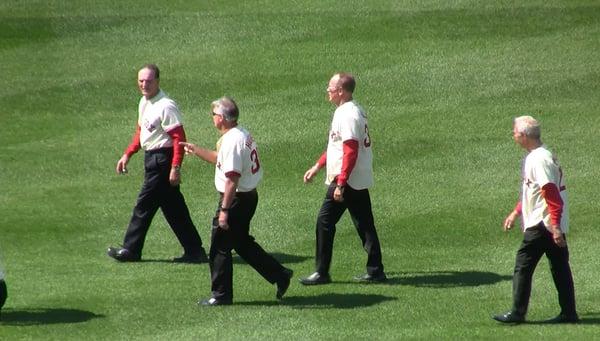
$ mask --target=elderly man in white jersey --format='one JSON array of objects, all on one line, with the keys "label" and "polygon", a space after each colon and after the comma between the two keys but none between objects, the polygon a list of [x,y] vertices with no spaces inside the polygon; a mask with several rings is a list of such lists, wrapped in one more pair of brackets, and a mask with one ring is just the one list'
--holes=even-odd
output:
[{"label": "elderly man in white jersey", "polygon": [[331,125],[327,149],[314,166],[307,170],[304,176],[304,183],[311,182],[320,169],[327,167],[326,182],[328,189],[317,218],[316,231],[316,268],[314,273],[299,281],[305,285],[315,285],[331,283],[330,269],[336,225],[347,208],[367,254],[366,273],[355,277],[356,281],[369,283],[383,282],[387,279],[384,270],[379,239],[375,227],[368,188],[372,186],[373,181],[371,141],[368,131],[366,112],[352,99],[356,81],[350,73],[337,73],[330,79],[327,90],[329,101],[336,106]]},{"label": "elderly man in white jersey", "polygon": [[565,183],[562,171],[557,159],[541,141],[541,131],[539,122],[530,116],[521,116],[514,119],[513,134],[514,141],[528,152],[523,163],[521,197],[513,211],[506,218],[503,225],[505,231],[510,230],[518,216],[520,216],[524,233],[524,238],[516,256],[513,281],[513,306],[511,311],[492,317],[497,321],[505,323],[517,323],[524,322],[528,307],[532,284],[532,276],[541,257],[545,254],[549,261],[553,280],[558,293],[558,298],[561,310],[557,316],[545,322],[552,323],[575,323],[579,321],[576,309],[573,279],[569,263],[569,253],[565,236],[569,228],[568,206]]},{"label": "elderly man in white jersey", "polygon": [[138,86],[142,96],[139,103],[139,114],[135,134],[124,154],[118,161],[116,168],[118,174],[127,174],[127,165],[132,155],[141,149],[145,149],[145,179],[126,232],[122,247],[109,247],[107,255],[121,262],[140,261],[146,235],[156,211],[160,207],[168,223],[184,249],[183,256],[172,259],[174,262],[189,263],[202,263],[208,260],[200,237],[191,219],[189,211],[180,189],[180,169],[184,153],[178,142],[185,141],[185,135],[179,110],[175,102],[168,97],[159,87],[159,68],[154,64],[147,64],[138,73]]},{"label": "elderly man in white jersey", "polygon": [[257,186],[262,178],[263,171],[260,161],[256,142],[247,130],[238,125],[239,110],[236,104],[231,98],[223,97],[211,103],[213,123],[222,136],[217,143],[216,151],[202,148],[190,143],[183,143],[186,153],[193,154],[210,163],[215,164],[215,187],[219,194],[219,201],[213,221],[211,245],[209,254],[212,298],[197,302],[201,305],[207,306],[230,305],[233,300],[233,278],[232,249],[268,281],[277,287],[276,298],[281,300],[289,286],[293,272],[283,266],[263,249],[249,233],[250,222],[254,215],[258,202]]}]

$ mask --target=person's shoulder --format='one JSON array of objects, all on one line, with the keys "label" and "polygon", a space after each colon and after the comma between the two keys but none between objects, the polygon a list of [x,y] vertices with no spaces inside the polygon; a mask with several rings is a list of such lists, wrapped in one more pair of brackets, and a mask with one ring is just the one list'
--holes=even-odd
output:
[{"label": "person's shoulder", "polygon": [[527,157],[527,159],[532,161],[535,162],[539,162],[543,163],[548,162],[552,162],[553,158],[553,153],[545,146],[541,146],[531,151]]}]

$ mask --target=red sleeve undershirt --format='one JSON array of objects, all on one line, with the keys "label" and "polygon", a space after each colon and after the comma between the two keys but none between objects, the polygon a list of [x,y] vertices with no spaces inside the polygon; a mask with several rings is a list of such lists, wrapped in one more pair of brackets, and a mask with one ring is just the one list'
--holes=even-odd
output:
[{"label": "red sleeve undershirt", "polygon": [[563,203],[558,187],[553,183],[548,183],[542,187],[541,192],[542,196],[546,201],[551,220],[552,225],[556,226],[560,226],[561,217],[563,208]]},{"label": "red sleeve undershirt", "polygon": [[320,168],[321,168],[325,167],[326,163],[327,152],[325,151],[320,157],[317,163],[319,167]]},{"label": "red sleeve undershirt", "polygon": [[514,209],[515,212],[519,215],[521,215],[522,211],[522,204],[520,200],[516,205]]},{"label": "red sleeve undershirt", "polygon": [[354,140],[347,140],[343,142],[343,154],[341,172],[337,178],[337,184],[340,186],[345,186],[350,175],[356,163],[358,155],[358,141]]},{"label": "red sleeve undershirt", "polygon": [[129,145],[125,151],[125,154],[129,157],[130,157],[138,151],[141,147],[140,141],[140,137],[141,129],[139,125],[136,125],[136,130],[130,144]]},{"label": "red sleeve undershirt", "polygon": [[178,143],[181,142],[186,142],[186,137],[185,132],[182,126],[178,126],[167,132],[173,141],[173,153],[172,166],[180,166],[182,163],[184,154],[184,150],[183,146]]}]

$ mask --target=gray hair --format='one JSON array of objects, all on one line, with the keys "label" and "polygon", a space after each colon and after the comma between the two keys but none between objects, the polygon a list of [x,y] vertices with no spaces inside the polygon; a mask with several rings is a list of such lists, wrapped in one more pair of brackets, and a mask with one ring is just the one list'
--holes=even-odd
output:
[{"label": "gray hair", "polygon": [[239,110],[237,105],[233,99],[225,96],[216,100],[211,103],[212,112],[222,116],[227,121],[237,121],[239,114]]},{"label": "gray hair", "polygon": [[514,119],[514,126],[517,132],[521,133],[529,138],[540,139],[541,135],[541,127],[539,122],[533,117],[528,115],[520,116]]}]

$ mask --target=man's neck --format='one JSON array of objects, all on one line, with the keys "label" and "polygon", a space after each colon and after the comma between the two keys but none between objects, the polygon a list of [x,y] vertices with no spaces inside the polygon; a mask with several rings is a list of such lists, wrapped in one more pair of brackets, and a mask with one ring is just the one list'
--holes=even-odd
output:
[{"label": "man's neck", "polygon": [[542,146],[543,144],[541,140],[537,140],[531,140],[527,142],[526,149],[529,153],[530,152]]}]

